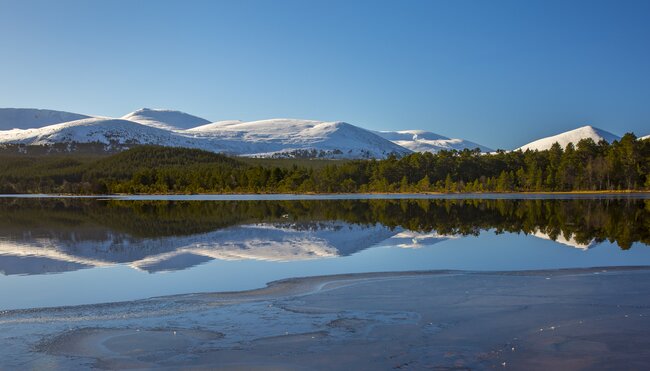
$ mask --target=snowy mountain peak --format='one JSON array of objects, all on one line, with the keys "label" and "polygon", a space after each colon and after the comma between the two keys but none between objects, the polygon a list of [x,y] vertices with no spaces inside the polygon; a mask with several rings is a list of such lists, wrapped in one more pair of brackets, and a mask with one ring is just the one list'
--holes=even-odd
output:
[{"label": "snowy mountain peak", "polygon": [[343,122],[329,122],[313,120],[282,118],[244,122],[235,120],[218,122],[194,128],[183,132],[196,138],[203,138],[211,142],[216,143],[228,148],[230,153],[258,157],[316,157],[339,158],[383,158],[391,154],[404,155],[410,153],[410,151],[365,129]]},{"label": "snowy mountain peak", "polygon": [[88,118],[91,116],[68,112],[43,109],[19,108],[0,108],[0,130],[23,129],[37,128],[41,127],[81,119]]},{"label": "snowy mountain peak", "polygon": [[453,139],[431,132],[420,130],[404,130],[402,131],[386,131],[374,132],[378,135],[412,151],[419,152],[430,152],[435,153],[442,150],[453,150],[474,149],[478,148],[482,152],[492,152],[493,150],[485,146],[469,141],[461,139]]},{"label": "snowy mountain peak", "polygon": [[158,109],[142,108],[123,116],[122,119],[133,121],[145,125],[167,130],[178,130],[189,129],[197,126],[209,124],[211,121],[179,111],[163,109]]},{"label": "snowy mountain peak", "polygon": [[590,138],[597,143],[604,140],[610,143],[616,140],[620,140],[620,137],[604,130],[594,127],[590,125],[586,125],[569,131],[537,140],[517,148],[523,151],[530,150],[537,150],[541,151],[550,149],[554,143],[558,142],[563,149],[570,143],[577,144],[580,140]]},{"label": "snowy mountain peak", "polygon": [[178,146],[195,147],[194,143],[190,140],[173,132],[144,125],[129,120],[106,118],[88,118],[57,124],[35,129],[0,131],[0,143],[6,143],[36,145],[50,145],[58,143],[100,143],[106,145],[124,145],[153,144],[169,146]]}]

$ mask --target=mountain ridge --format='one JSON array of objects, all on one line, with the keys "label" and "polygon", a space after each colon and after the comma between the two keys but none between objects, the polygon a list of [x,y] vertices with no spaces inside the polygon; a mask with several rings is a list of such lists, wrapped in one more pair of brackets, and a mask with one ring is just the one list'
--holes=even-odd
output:
[{"label": "mountain ridge", "polygon": [[[196,136],[214,141],[218,141],[223,145],[239,149],[240,155],[255,157],[285,157],[295,151],[312,150],[323,151],[331,157],[356,158],[384,158],[391,154],[404,155],[411,151],[383,138],[370,131],[342,121],[327,122],[323,121],[285,118],[262,120],[246,122],[232,120],[218,122],[185,131]],[[254,149],[249,145],[255,143]]]},{"label": "mountain ridge", "polygon": [[415,152],[430,152],[435,153],[442,150],[461,150],[468,149],[473,150],[478,148],[480,151],[485,153],[494,151],[493,149],[467,140],[451,138],[427,131],[421,130],[403,130],[399,131],[377,131],[376,133],[386,139],[390,140],[399,145]]},{"label": "mountain ridge", "polygon": [[[203,149],[209,151],[241,156],[256,157],[280,157],[355,158],[384,158],[393,154],[406,156],[410,151],[378,136],[367,130],[344,122],[322,122],[313,120],[281,119],[264,120],[246,123],[236,121],[199,125],[200,130],[187,130],[173,129],[150,122],[146,124],[130,120],[101,117],[90,117],[31,129],[16,129],[0,131],[0,144],[37,145],[73,144],[80,143],[97,143],[103,145],[106,150],[117,150],[131,147],[135,145],[154,145]],[[178,118],[177,111],[158,111],[157,112],[171,112]],[[199,118],[201,124],[208,121]],[[159,122],[168,126],[170,121],[165,123]]]},{"label": "mountain ridge", "polygon": [[150,144],[177,147],[186,146],[194,148],[192,142],[170,131],[144,125],[128,120],[108,118],[93,117],[46,126],[35,129],[17,129],[5,131],[0,131],[0,143],[35,145],[51,145],[59,143],[99,143],[109,146],[124,146],[146,144]]},{"label": "mountain ridge", "polygon": [[0,131],[16,129],[29,129],[36,128],[92,117],[92,116],[69,112],[45,109],[27,108],[0,108]]},{"label": "mountain ridge", "polygon": [[[82,115],[76,113],[43,109],[9,108],[0,108],[0,144],[45,145],[84,143],[100,143],[108,150],[119,150],[136,145],[155,145],[192,148],[245,157],[358,159],[369,158],[385,158],[391,155],[403,156],[413,152],[438,152],[442,150],[478,150],[484,153],[494,152],[492,148],[464,139],[452,138],[423,130],[373,131],[342,121],[324,121],[289,118],[280,118],[250,121],[232,120],[212,121],[180,111],[165,109],[142,108],[118,118]],[[604,130],[588,125],[535,140],[514,150],[547,150],[557,141],[563,148],[570,143],[576,144],[580,139],[591,138],[596,142],[604,140],[610,143],[621,138]],[[648,139],[649,135],[638,139]]]}]

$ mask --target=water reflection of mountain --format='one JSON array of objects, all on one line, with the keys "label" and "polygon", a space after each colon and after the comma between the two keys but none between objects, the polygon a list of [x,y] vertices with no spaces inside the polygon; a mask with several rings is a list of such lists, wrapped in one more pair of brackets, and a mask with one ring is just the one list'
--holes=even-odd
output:
[{"label": "water reflection of mountain", "polygon": [[160,238],[142,238],[109,231],[102,233],[84,234],[85,239],[75,232],[67,234],[58,232],[46,237],[41,234],[26,233],[22,236],[0,242],[0,270],[6,274],[36,274],[69,271],[83,268],[125,263],[134,268],[151,272],[184,269],[213,259],[228,260],[246,260],[289,261],[315,259],[349,255],[367,248],[394,235],[396,231],[381,225],[359,225],[333,221],[312,223],[264,223],[233,226],[206,233],[186,236],[168,236]]},{"label": "water reflection of mountain", "polygon": [[420,233],[406,230],[408,231],[402,231],[394,235],[388,239],[380,243],[380,245],[394,247],[415,249],[428,246],[451,239],[457,238],[460,236],[452,235],[441,235],[436,232],[432,233]]},{"label": "water reflection of mountain", "polygon": [[578,249],[585,251],[595,247],[598,243],[593,240],[585,241],[584,242],[578,241],[575,235],[566,236],[562,234],[552,236],[540,230],[533,233],[532,236],[546,240],[550,240],[560,244]]},{"label": "water reflection of mountain", "polygon": [[162,201],[103,201],[88,199],[0,199],[0,274],[34,274],[60,272],[116,264],[127,264],[137,269],[153,272],[184,269],[211,260],[253,259],[275,261],[303,260],[350,255],[374,245],[386,245],[410,248],[431,245],[455,236],[476,235],[483,231],[524,233],[576,248],[585,249],[607,239],[627,250],[634,242],[650,243],[650,201],[625,199],[573,200],[461,200],[343,200],[176,202]]},{"label": "water reflection of mountain", "polygon": [[0,254],[0,273],[6,275],[28,275],[50,273],[60,273],[93,267],[93,265],[80,264],[72,261],[60,260],[55,258],[36,256],[32,255],[28,256],[20,255],[8,255]]}]

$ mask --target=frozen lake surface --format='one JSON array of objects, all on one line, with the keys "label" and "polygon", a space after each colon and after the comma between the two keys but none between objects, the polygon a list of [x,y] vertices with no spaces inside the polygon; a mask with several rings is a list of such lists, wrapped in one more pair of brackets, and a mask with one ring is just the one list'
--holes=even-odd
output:
[{"label": "frozen lake surface", "polygon": [[292,195],[69,197],[37,196],[0,196],[0,310],[113,302],[184,293],[246,290],[262,287],[268,282],[284,278],[349,273],[428,270],[509,271],[567,268],[626,266],[650,266],[650,199],[647,194],[605,195],[487,195],[351,195],[303,196]]}]

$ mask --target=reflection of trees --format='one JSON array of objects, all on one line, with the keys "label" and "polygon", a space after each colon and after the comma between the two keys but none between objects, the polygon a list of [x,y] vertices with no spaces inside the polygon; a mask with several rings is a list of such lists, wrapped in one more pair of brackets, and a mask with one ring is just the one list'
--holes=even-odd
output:
[{"label": "reflection of trees", "polygon": [[108,230],[124,233],[137,237],[161,237],[202,233],[238,224],[262,222],[275,222],[305,228],[320,221],[337,220],[358,224],[371,224],[380,223],[389,227],[399,227],[420,232],[436,231],[440,234],[477,235],[481,230],[493,229],[498,233],[506,232],[529,233],[540,231],[554,238],[561,235],[587,245],[591,240],[616,242],[622,249],[628,249],[634,241],[650,245],[650,200],[614,199],[582,200],[481,200],[477,199],[413,200],[310,200],[288,201],[121,201],[115,200],[101,201],[85,199],[0,199],[0,232],[6,237],[26,233],[72,233],[77,240],[99,238]]}]

